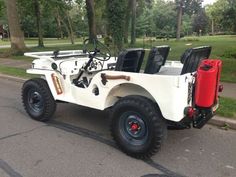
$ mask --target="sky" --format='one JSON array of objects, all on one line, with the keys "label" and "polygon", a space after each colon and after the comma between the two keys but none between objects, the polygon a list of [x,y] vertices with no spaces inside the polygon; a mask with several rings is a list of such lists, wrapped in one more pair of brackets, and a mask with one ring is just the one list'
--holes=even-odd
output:
[{"label": "sky", "polygon": [[208,4],[212,4],[217,0],[203,0],[203,6],[207,5]]}]

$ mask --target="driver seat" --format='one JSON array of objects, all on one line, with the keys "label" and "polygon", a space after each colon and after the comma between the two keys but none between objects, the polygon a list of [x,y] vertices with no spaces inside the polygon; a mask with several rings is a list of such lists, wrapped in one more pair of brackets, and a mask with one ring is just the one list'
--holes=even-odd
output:
[{"label": "driver seat", "polygon": [[145,50],[141,48],[137,48],[135,49],[127,49],[119,53],[118,58],[115,69],[117,71],[134,72],[138,73],[140,70],[143,60],[145,52]]}]

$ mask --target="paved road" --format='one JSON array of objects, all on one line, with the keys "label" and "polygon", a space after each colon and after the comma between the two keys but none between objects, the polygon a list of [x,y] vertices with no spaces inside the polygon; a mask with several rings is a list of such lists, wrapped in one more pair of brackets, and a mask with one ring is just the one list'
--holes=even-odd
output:
[{"label": "paved road", "polygon": [[28,118],[21,105],[20,92],[22,83],[7,80],[0,78],[0,177],[80,177],[84,176],[109,177],[155,177],[179,177],[183,176],[196,177],[236,177],[236,132],[230,130],[226,131],[212,126],[206,126],[201,130],[192,129],[181,131],[170,131],[161,151],[150,160],[144,161],[134,159],[127,156],[118,150],[111,138],[109,134],[108,121],[106,113],[69,104],[59,104],[54,121],[47,123],[36,122]]}]

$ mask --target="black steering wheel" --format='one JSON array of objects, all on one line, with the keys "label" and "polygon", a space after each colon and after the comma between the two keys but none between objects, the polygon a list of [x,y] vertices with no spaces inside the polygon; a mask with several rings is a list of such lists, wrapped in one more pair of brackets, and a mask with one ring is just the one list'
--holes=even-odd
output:
[{"label": "black steering wheel", "polygon": [[[91,39],[86,39],[85,41],[84,39],[83,46],[83,53],[88,53],[90,57],[91,59],[91,57],[96,59],[100,61],[107,61],[109,60],[111,56],[109,48],[101,42],[99,40],[95,39],[89,40]],[[92,45],[92,49],[88,48]]]}]

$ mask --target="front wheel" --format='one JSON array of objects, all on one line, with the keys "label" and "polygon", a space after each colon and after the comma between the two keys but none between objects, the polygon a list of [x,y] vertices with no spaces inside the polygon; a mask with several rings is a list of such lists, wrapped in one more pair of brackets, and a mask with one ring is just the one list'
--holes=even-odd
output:
[{"label": "front wheel", "polygon": [[151,100],[140,96],[129,96],[122,98],[115,104],[112,115],[111,127],[111,131],[112,135],[120,148],[127,154],[131,156],[136,158],[143,159],[148,158],[157,152],[160,148],[166,132],[167,130],[165,122],[162,117],[160,112],[158,106],[154,104]]},{"label": "front wheel", "polygon": [[38,78],[34,79],[31,79],[27,81],[23,84],[22,91],[22,99],[23,105],[26,111],[29,115],[32,118],[38,121],[46,121],[50,120],[56,109],[56,103],[52,95],[47,83],[44,79]]}]

